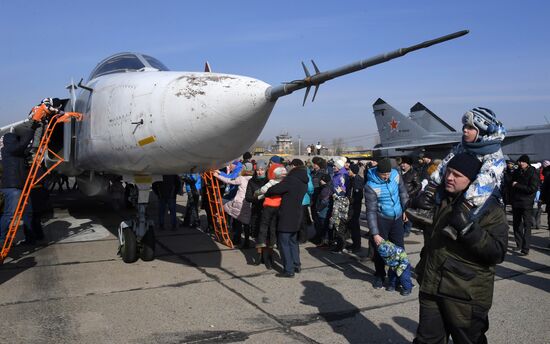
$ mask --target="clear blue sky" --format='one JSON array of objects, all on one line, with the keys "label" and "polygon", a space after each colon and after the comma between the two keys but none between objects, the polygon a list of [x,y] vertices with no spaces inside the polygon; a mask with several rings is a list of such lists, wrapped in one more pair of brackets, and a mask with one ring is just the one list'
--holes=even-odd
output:
[{"label": "clear blue sky", "polygon": [[349,144],[369,144],[363,136],[377,131],[372,113],[372,104],[379,96],[405,114],[418,100],[457,128],[461,114],[473,106],[485,106],[494,110],[508,128],[545,123],[550,117],[550,31],[548,27],[549,1],[243,1],[61,1],[0,1],[0,126],[23,119],[33,105],[46,96],[67,97],[65,87],[71,79],[87,78],[92,68],[102,59],[116,52],[137,51],[155,56],[173,70],[200,71],[207,59],[214,71],[255,77],[273,85],[303,77],[300,62],[314,59],[321,69],[328,69],[462,29],[470,29],[469,35],[327,83],[322,86],[315,102],[302,107],[303,90],[279,100],[260,138],[270,139],[283,130],[296,137],[300,134],[305,145],[321,139],[328,143],[335,137],[351,137]]}]

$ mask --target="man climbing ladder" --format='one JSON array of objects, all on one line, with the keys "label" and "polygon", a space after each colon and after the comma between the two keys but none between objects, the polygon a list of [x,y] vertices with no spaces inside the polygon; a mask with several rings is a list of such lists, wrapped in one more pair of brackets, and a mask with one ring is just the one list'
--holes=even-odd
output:
[{"label": "man climbing ladder", "polygon": [[[21,137],[14,133],[8,133],[4,135],[3,140],[4,145],[1,150],[3,171],[2,185],[0,190],[5,196],[4,213],[0,222],[0,243],[2,247],[0,254],[0,263],[4,260],[10,249],[21,221],[25,217],[24,221],[26,225],[31,226],[30,212],[25,212],[31,189],[47,174],[64,160],[52,151],[49,151],[60,160],[51,167],[43,175],[36,179],[37,174],[47,150],[50,138],[57,123],[69,121],[73,117],[80,121],[81,117],[80,113],[64,113],[57,108],[53,108],[51,98],[47,98],[31,110],[30,119],[30,126],[23,126]],[[32,165],[28,173],[24,163],[27,157],[27,148],[33,137],[39,141]],[[41,124],[45,124],[46,131],[37,135],[35,131]]]}]

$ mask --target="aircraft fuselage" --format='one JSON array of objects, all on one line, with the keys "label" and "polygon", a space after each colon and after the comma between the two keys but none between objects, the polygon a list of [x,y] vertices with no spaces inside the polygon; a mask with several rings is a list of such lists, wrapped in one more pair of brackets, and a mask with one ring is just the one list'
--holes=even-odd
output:
[{"label": "aircraft fuselage", "polygon": [[232,158],[238,157],[252,145],[261,132],[275,104],[267,99],[265,93],[269,85],[256,79],[228,74],[156,71],[107,74],[99,77],[86,84],[94,91],[83,90],[76,101],[76,111],[83,113],[84,120],[77,124],[74,166],[82,170],[102,171],[117,174],[174,174],[186,172],[194,166],[200,171],[219,167]]}]

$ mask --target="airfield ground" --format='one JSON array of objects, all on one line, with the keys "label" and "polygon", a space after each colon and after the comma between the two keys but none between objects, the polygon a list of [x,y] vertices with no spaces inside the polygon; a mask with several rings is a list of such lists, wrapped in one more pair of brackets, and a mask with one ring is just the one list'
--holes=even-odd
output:
[{"label": "airfield ground", "polygon": [[[53,198],[53,211],[44,225],[47,237],[46,243],[31,250],[16,246],[0,270],[0,342],[8,343],[283,343],[410,343],[414,337],[418,316],[418,288],[408,297],[371,288],[373,264],[364,258],[366,249],[358,255],[331,252],[306,244],[300,247],[303,269],[294,279],[276,278],[276,271],[266,271],[264,267],[250,265],[254,249],[245,250],[231,249],[217,243],[200,230],[180,227],[177,231],[157,232],[157,257],[154,261],[125,264],[117,255],[117,228],[120,221],[130,216],[129,211],[116,211],[108,201],[86,199],[73,192],[66,192]],[[504,263],[498,267],[493,306],[490,313],[489,343],[548,343],[550,303],[550,259],[548,226],[544,218],[542,228],[534,230],[530,256],[522,257],[509,252]],[[417,232],[406,238],[406,247],[413,264],[418,262],[423,236]],[[178,212],[182,212],[185,201],[178,198]],[[152,201],[149,211],[154,214],[157,205]],[[510,245],[514,244],[510,231]]]}]

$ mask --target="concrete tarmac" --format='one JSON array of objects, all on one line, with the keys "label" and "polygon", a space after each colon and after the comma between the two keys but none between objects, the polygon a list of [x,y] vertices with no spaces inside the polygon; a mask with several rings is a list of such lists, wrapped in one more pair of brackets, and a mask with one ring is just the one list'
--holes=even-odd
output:
[{"label": "concrete tarmac", "polygon": [[[332,252],[307,244],[301,245],[302,272],[292,279],[277,278],[275,270],[268,271],[262,266],[251,265],[255,249],[231,249],[219,244],[201,230],[180,227],[175,231],[157,231],[157,256],[154,261],[125,264],[117,255],[118,241],[116,235],[119,222],[132,216],[130,211],[116,210],[109,201],[83,198],[75,192],[66,192],[53,199],[54,208],[44,225],[47,241],[32,249],[16,246],[0,270],[0,342],[5,343],[356,343],[410,343],[414,337],[418,319],[418,288],[409,296],[372,289],[374,264],[365,258],[366,248],[358,255]],[[544,218],[542,228],[533,230],[532,247],[529,257],[521,257],[509,252],[504,263],[498,267],[488,335],[490,343],[549,343],[550,333],[548,324],[550,308],[550,259],[548,226]],[[423,236],[418,232],[406,238],[406,248],[413,265],[418,263]],[[178,218],[184,208],[184,198],[178,198]],[[153,199],[148,212],[155,214],[156,205]],[[515,245],[510,231],[510,247]]]}]

